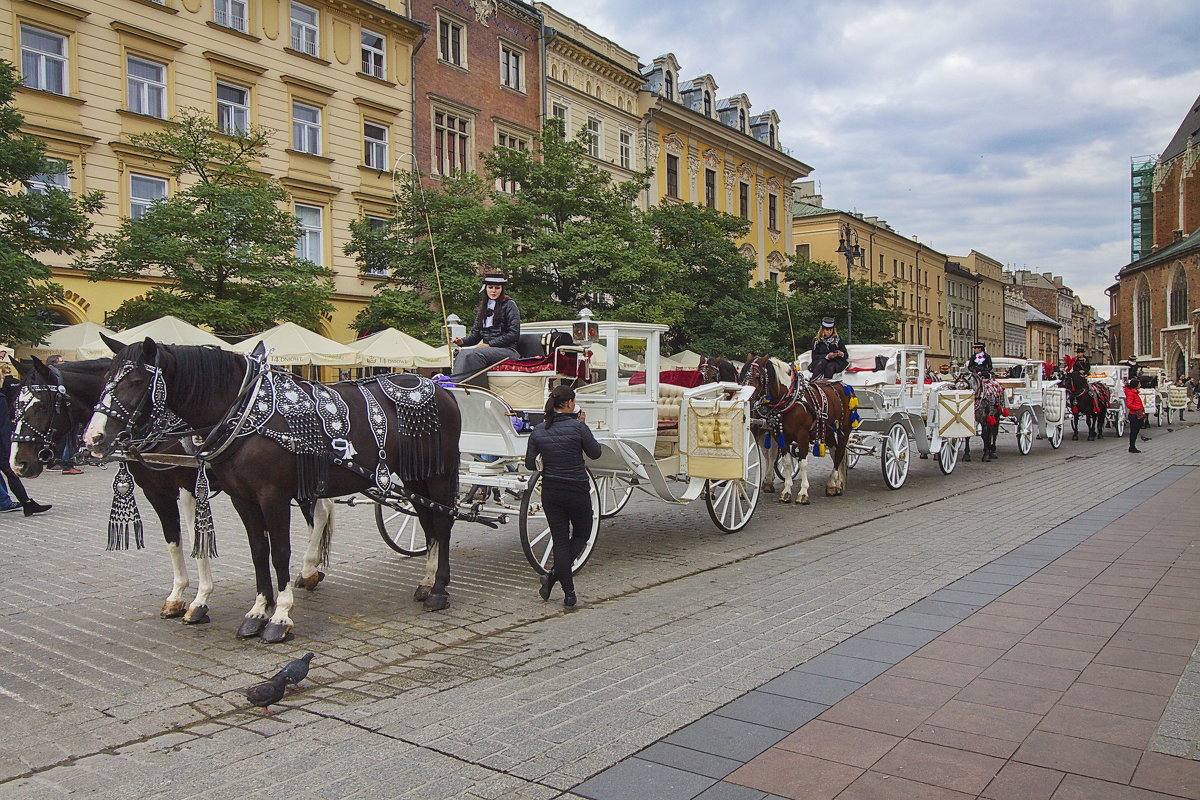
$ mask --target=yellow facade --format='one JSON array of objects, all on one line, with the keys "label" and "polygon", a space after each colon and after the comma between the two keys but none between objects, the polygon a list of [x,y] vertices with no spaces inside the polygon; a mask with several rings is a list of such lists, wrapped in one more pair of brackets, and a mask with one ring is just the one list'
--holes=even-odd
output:
[{"label": "yellow facade", "polygon": [[837,252],[842,236],[842,225],[849,225],[857,235],[863,252],[862,263],[852,267],[851,274],[853,279],[889,287],[893,296],[893,309],[904,315],[896,334],[896,342],[930,346],[929,359],[948,359],[949,345],[946,323],[945,266],[946,256],[919,242],[901,235],[881,221],[798,202],[791,224],[796,252],[814,261],[832,263],[845,275],[846,260],[843,254]]},{"label": "yellow facade", "polygon": [[[166,129],[168,118],[186,108],[217,115],[218,86],[237,95],[238,114],[276,132],[259,169],[281,180],[295,203],[320,211],[319,259],[335,271],[334,311],[319,332],[344,342],[354,337],[349,323],[374,292],[376,280],[360,277],[355,261],[343,254],[351,221],[365,215],[386,215],[392,198],[391,167],[411,154],[412,54],[422,30],[404,15],[405,0],[302,0],[306,15],[299,29],[292,23],[293,6],[286,0],[80,0],[73,5],[57,0],[0,0],[0,56],[19,66],[31,36],[64,44],[66,84],[52,89],[23,88],[15,101],[25,120],[25,129],[46,141],[48,155],[70,163],[72,191],[104,191],[106,207],[94,220],[97,234],[111,233],[131,210],[136,175],[142,185],[167,179],[166,192],[176,191],[166,169],[128,144],[129,135]],[[143,292],[153,279],[93,283],[62,258],[55,263],[55,279],[66,288],[67,301],[57,310],[71,323],[87,320],[103,323],[105,313]],[[301,152],[293,140],[294,103],[319,111],[314,153]],[[374,151],[379,168],[365,165],[364,132],[367,123],[385,130],[386,156]],[[135,94],[130,82],[148,69],[153,77],[148,94]],[[372,52],[363,47],[366,32]]]},{"label": "yellow facade", "polygon": [[[778,133],[778,117],[773,112],[749,118],[749,102],[743,94],[731,99],[723,116],[712,77],[707,75],[679,84],[679,65],[671,54],[656,59],[648,75],[648,91],[642,94],[642,127],[639,137],[645,163],[655,168],[646,203],[651,207],[663,200],[709,205],[727,213],[745,216],[751,223],[748,235],[738,242],[743,253],[756,263],[755,282],[780,281],[784,263],[792,251],[791,209],[794,180],[808,175],[812,168],[783,152]],[[743,112],[744,131],[737,123],[737,111]]]},{"label": "yellow facade", "polygon": [[1004,353],[1004,269],[1001,263],[979,252],[972,250],[967,256],[949,256],[950,260],[955,261],[981,279],[977,289],[976,335],[986,346],[987,353]]}]

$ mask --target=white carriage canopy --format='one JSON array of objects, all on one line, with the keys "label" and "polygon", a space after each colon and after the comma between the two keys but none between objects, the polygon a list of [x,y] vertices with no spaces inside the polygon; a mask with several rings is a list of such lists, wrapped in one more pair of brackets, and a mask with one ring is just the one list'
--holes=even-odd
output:
[{"label": "white carriage canopy", "polygon": [[431,368],[442,368],[451,366],[450,358],[445,348],[436,348],[401,331],[390,327],[376,333],[350,343],[348,346],[361,354],[361,366],[398,369]]},{"label": "white carriage canopy", "polygon": [[[208,345],[228,349],[230,345],[209,332],[171,315],[165,316],[119,332],[111,336],[127,345],[143,340],[148,337],[159,343],[171,345]],[[111,350],[101,340],[95,343],[82,346],[78,349],[80,359],[92,359],[112,356]]]},{"label": "white carriage canopy", "polygon": [[80,350],[87,346],[96,346],[103,347],[105,356],[111,354],[100,339],[100,333],[111,336],[116,335],[113,331],[102,325],[89,321],[61,328],[50,333],[42,343],[36,346],[20,345],[16,348],[17,359],[26,359],[33,355],[43,360],[52,355],[60,355],[66,360],[71,361],[96,357],[80,355]]},{"label": "white carriage canopy", "polygon": [[291,322],[285,322],[269,330],[249,338],[229,349],[249,355],[261,341],[270,351],[269,364],[281,366],[300,366],[305,365],[328,366],[350,366],[360,364],[362,353],[346,345],[341,344]]}]

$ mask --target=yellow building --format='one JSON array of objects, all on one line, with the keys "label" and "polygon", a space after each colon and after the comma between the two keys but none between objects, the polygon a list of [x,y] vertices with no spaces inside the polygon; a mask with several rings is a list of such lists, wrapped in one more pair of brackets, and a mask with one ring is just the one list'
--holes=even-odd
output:
[{"label": "yellow building", "polygon": [[796,187],[801,198],[793,207],[791,225],[796,254],[814,261],[831,263],[844,273],[847,261],[838,248],[844,238],[844,226],[848,226],[862,250],[862,260],[851,268],[853,279],[892,288],[893,308],[904,315],[896,334],[896,342],[930,346],[929,359],[949,359],[945,286],[945,255],[915,240],[900,235],[883,220],[823,207],[811,193],[811,185],[804,181]]},{"label": "yellow building", "polygon": [[636,55],[543,3],[537,2],[535,6],[543,15],[546,28],[546,114],[563,120],[569,137],[586,128],[590,138],[589,154],[601,166],[612,173],[616,181],[628,180],[634,172],[645,167],[641,152],[636,145],[636,133],[639,127],[638,94],[643,82]]},{"label": "yellow building", "polygon": [[[376,280],[360,277],[355,262],[343,254],[350,221],[365,215],[384,216],[392,199],[391,170],[397,161],[406,166],[411,151],[412,51],[422,37],[421,27],[403,15],[405,0],[127,0],[0,0],[5,26],[0,27],[0,55],[20,66],[25,86],[15,99],[28,131],[46,141],[48,154],[71,165],[69,185],[73,191],[103,190],[107,206],[95,220],[97,233],[113,232],[123,216],[136,216],[152,203],[178,189],[164,167],[127,143],[129,135],[167,129],[167,119],[188,107],[208,112],[228,129],[254,124],[277,131],[260,170],[278,178],[289,192],[303,231],[297,251],[335,271],[334,311],[320,332],[342,342],[352,338],[351,320],[373,292]],[[151,280],[92,283],[60,259],[54,276],[66,289],[66,301],[56,310],[64,322],[103,321],[105,313],[145,291]]]},{"label": "yellow building", "polygon": [[787,154],[780,143],[779,119],[774,110],[751,117],[749,101],[743,93],[724,100],[718,99],[717,86],[711,74],[681,82],[679,64],[672,53],[658,57],[643,73],[648,91],[642,93],[640,144],[646,164],[656,168],[647,197],[648,206],[656,205],[663,199],[712,207],[750,220],[749,234],[739,242],[742,252],[757,264],[754,280],[779,282],[783,266],[792,250],[792,234],[789,215],[792,203],[792,181],[808,175],[812,168]]},{"label": "yellow building", "polygon": [[1003,353],[1005,344],[1004,329],[1004,269],[1002,263],[974,250],[965,256],[949,256],[950,260],[955,261],[980,279],[977,289],[976,304],[976,328],[975,336],[986,345],[987,353]]}]

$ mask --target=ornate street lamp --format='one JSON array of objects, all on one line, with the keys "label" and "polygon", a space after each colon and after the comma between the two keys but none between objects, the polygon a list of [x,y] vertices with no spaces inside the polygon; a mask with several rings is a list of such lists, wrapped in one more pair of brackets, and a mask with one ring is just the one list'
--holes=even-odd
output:
[{"label": "ornate street lamp", "polygon": [[863,266],[864,251],[859,244],[858,231],[848,223],[841,223],[839,246],[835,252],[844,255],[846,260],[847,278],[847,316],[846,337],[848,341],[853,341],[852,320],[852,266],[857,262]]}]

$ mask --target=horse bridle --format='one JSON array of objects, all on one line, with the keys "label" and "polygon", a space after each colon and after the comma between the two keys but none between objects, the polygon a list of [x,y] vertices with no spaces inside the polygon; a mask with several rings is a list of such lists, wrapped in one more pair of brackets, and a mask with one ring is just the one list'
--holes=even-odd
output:
[{"label": "horse bridle", "polygon": [[[53,448],[58,438],[56,423],[60,415],[65,415],[69,418],[70,398],[60,377],[55,386],[46,383],[23,385],[19,391],[11,441],[30,443],[41,446],[37,454],[38,460],[43,464],[48,464],[55,460],[56,456]],[[40,395],[48,396],[52,410],[50,420],[45,430],[40,430],[27,419],[27,415]],[[2,454],[7,458],[9,454]]]},{"label": "horse bridle", "polygon": [[[93,410],[124,424],[124,428],[115,436],[102,455],[107,457],[119,448],[136,453],[153,448],[169,436],[184,435],[186,426],[180,418],[167,407],[167,394],[165,377],[156,357],[154,364],[138,363],[129,361],[123,362],[113,377],[107,381]],[[139,368],[143,369],[151,375],[150,386],[139,398],[132,410],[116,396],[116,387],[132,372]],[[145,413],[147,405],[151,406],[147,420],[141,428],[135,427],[135,421]]]}]

